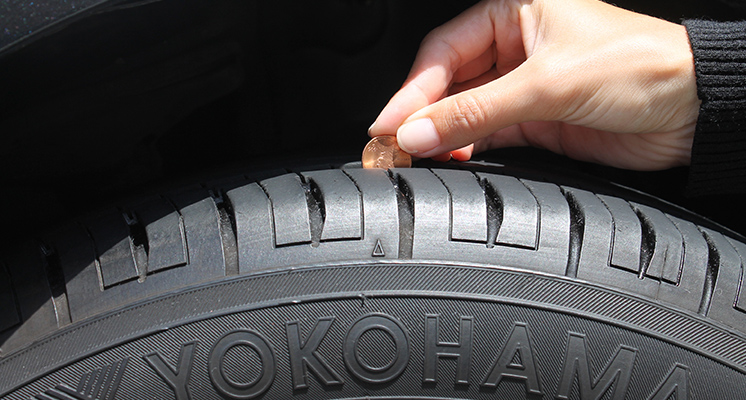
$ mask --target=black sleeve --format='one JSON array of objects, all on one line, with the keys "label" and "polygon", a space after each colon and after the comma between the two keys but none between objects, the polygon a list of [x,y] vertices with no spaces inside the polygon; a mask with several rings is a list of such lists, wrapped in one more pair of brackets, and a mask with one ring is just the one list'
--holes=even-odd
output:
[{"label": "black sleeve", "polygon": [[687,194],[692,196],[713,194],[746,192],[746,21],[736,22],[719,22],[703,20],[685,20],[684,24],[688,32],[693,51],[698,92],[698,96],[702,102],[695,133]]}]

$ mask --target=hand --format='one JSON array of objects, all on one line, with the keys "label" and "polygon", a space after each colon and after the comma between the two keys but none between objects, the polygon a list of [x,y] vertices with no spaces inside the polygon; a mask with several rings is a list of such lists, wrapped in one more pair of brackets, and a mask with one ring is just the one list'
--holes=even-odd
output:
[{"label": "hand", "polygon": [[418,157],[469,159],[474,151],[511,146],[536,146],[578,159],[627,169],[654,170],[689,164],[693,135],[699,109],[692,52],[684,26],[618,8],[596,0],[485,0],[429,34],[423,42],[406,83],[391,99],[369,131],[370,136],[397,135],[400,148]]}]

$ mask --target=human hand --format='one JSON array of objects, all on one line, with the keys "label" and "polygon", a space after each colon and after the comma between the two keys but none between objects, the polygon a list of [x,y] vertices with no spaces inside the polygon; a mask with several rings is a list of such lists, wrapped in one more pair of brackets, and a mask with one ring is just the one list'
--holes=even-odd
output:
[{"label": "human hand", "polygon": [[537,146],[577,159],[628,169],[654,170],[689,164],[693,136],[699,109],[692,53],[685,28],[680,25],[618,8],[596,0],[485,0],[430,33],[423,41],[406,83],[392,98],[368,131],[371,136],[396,135],[401,148],[417,157],[468,160],[474,151],[513,146]]}]

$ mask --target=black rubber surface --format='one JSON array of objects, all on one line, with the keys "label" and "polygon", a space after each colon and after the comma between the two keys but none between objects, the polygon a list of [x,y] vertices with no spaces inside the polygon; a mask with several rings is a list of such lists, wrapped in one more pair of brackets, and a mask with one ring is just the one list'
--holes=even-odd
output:
[{"label": "black rubber surface", "polygon": [[131,200],[61,227],[7,254],[0,265],[0,395],[4,399],[209,399],[213,398],[402,399],[563,398],[572,399],[678,399],[745,398],[746,375],[746,296],[741,293],[746,245],[739,236],[665,203],[618,187],[488,165],[474,164],[384,171],[349,166],[293,172],[266,171]]}]

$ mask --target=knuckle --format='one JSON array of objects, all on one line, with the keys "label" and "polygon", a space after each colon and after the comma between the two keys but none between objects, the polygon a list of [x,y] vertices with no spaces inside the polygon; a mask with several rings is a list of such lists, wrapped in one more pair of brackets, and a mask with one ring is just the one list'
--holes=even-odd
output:
[{"label": "knuckle", "polygon": [[420,44],[420,48],[426,48],[442,40],[442,27],[437,27],[426,34],[422,40]]},{"label": "knuckle", "polygon": [[452,125],[463,130],[476,132],[487,123],[487,115],[481,101],[478,97],[471,95],[462,95],[453,97],[451,118]]},{"label": "knuckle", "polygon": [[442,26],[434,29],[425,36],[420,45],[420,52],[429,53],[442,55],[444,60],[450,63],[450,68],[456,70],[461,63],[461,55],[456,47],[452,44],[451,40],[446,33]]}]

